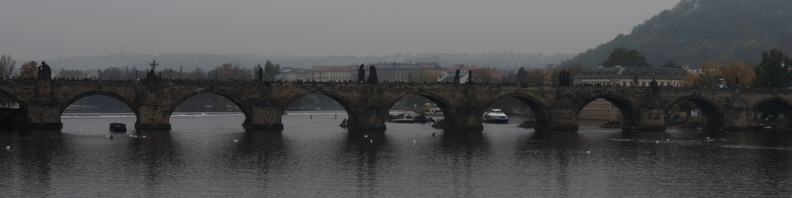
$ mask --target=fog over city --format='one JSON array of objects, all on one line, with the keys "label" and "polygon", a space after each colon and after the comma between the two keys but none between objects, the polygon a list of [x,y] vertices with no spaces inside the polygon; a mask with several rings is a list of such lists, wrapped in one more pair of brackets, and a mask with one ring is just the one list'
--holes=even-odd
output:
[{"label": "fog over city", "polygon": [[124,53],[131,54],[192,53],[225,54],[321,56],[356,56],[431,53],[479,53],[502,52],[527,53],[579,53],[612,39],[619,34],[627,34],[635,26],[664,10],[671,9],[680,0],[568,0],[562,1],[540,0],[444,0],[358,1],[350,0],[316,1],[291,0],[287,1],[217,1],[213,0],[165,1],[148,0],[132,1],[46,0],[42,1],[10,0],[0,5],[0,54],[7,54],[20,61],[52,59],[62,57],[88,56]]}]

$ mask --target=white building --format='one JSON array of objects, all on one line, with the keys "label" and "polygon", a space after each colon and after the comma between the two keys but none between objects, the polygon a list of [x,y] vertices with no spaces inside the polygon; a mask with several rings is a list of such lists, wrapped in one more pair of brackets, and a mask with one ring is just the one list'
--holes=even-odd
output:
[{"label": "white building", "polygon": [[687,70],[680,68],[667,68],[645,67],[625,67],[617,66],[615,67],[601,67],[587,70],[578,74],[573,77],[573,84],[576,86],[638,86],[642,87],[649,86],[652,80],[657,81],[659,87],[676,87],[681,86],[681,81],[686,76]]},{"label": "white building", "polygon": [[[681,82],[688,72],[684,69],[680,68],[631,67],[625,67],[617,66],[615,67],[602,67],[587,70],[578,74],[573,77],[573,84],[576,86],[633,86],[644,87],[649,86],[653,79],[657,82],[659,87],[676,87],[681,86]],[[616,106],[604,99],[598,99],[591,102],[585,106],[578,116],[579,119],[612,120],[621,120],[621,114]]]}]

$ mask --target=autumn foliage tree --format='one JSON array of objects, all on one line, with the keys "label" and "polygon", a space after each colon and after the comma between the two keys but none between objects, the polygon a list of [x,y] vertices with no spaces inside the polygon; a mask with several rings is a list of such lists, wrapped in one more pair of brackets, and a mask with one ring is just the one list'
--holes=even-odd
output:
[{"label": "autumn foliage tree", "polygon": [[503,76],[501,72],[495,68],[490,67],[486,67],[484,68],[480,68],[473,71],[473,81],[479,83],[495,83],[502,82]]},{"label": "autumn foliage tree", "polygon": [[723,83],[728,87],[750,87],[751,83],[756,79],[756,75],[752,66],[736,61],[731,61],[725,65],[711,60],[707,60],[699,66],[700,72],[696,73],[690,72],[681,82],[682,86],[701,87],[713,87],[722,83]]},{"label": "autumn foliage tree", "polygon": [[38,63],[35,61],[30,61],[25,63],[20,67],[20,71],[18,75],[14,78],[17,79],[35,79],[37,78],[38,70]]},{"label": "autumn foliage tree", "polygon": [[718,83],[719,83],[719,78],[721,77],[720,72],[718,69],[720,66],[720,64],[711,60],[707,60],[699,66],[700,74],[699,72],[698,77],[696,80],[695,87],[712,87]]},{"label": "autumn foliage tree", "polygon": [[754,67],[738,61],[731,61],[725,65],[723,65],[718,69],[720,74],[724,80],[727,86],[732,87],[741,87],[748,88],[751,84],[756,78]]}]

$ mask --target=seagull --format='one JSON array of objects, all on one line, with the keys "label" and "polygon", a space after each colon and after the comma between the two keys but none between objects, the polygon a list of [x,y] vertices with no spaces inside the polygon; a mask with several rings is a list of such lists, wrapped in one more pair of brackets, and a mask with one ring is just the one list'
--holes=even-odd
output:
[{"label": "seagull", "polygon": [[232,141],[237,142],[239,141],[235,139],[235,140]]}]

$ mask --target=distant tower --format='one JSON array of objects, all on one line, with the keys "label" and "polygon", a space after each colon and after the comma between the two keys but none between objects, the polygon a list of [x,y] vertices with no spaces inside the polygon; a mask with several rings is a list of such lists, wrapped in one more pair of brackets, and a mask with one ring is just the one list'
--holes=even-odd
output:
[{"label": "distant tower", "polygon": [[124,55],[124,50],[122,45],[120,48],[120,55]]}]

